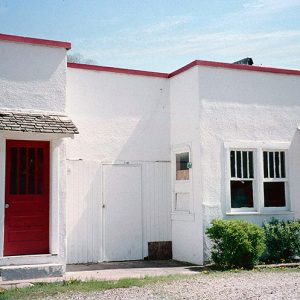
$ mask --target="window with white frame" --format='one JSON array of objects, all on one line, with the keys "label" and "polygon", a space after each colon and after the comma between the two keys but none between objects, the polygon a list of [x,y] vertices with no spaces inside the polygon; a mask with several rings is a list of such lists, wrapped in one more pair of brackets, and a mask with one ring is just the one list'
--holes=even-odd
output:
[{"label": "window with white frame", "polygon": [[228,207],[232,212],[246,211],[244,212],[254,211],[261,212],[273,209],[287,209],[287,186],[288,182],[286,166],[286,154],[287,150],[277,149],[268,150],[261,147],[251,149],[229,149],[229,158],[230,168],[229,172],[230,188],[230,196],[228,200]]},{"label": "window with white frame", "polygon": [[263,159],[264,177],[263,181],[264,199],[264,207],[286,207],[286,182],[287,182],[285,166],[285,151],[263,151]]},{"label": "window with white frame", "polygon": [[231,208],[253,208],[254,206],[253,190],[254,172],[254,155],[253,151],[232,150],[230,153],[230,161],[231,171],[230,182],[231,204]]}]

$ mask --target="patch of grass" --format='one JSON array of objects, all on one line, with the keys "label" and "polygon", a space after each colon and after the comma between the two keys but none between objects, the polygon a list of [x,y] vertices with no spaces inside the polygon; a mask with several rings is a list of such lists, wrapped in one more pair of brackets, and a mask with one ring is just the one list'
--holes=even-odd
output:
[{"label": "patch of grass", "polygon": [[17,289],[5,290],[0,289],[0,300],[31,299],[40,299],[47,296],[49,297],[58,296],[61,294],[84,293],[89,293],[104,290],[120,288],[127,288],[135,286],[143,286],[151,284],[172,282],[172,281],[192,279],[201,276],[222,276],[222,274],[226,274],[244,272],[252,273],[255,272],[300,272],[300,268],[298,267],[291,268],[279,267],[275,267],[273,268],[263,268],[259,269],[257,268],[251,271],[242,269],[236,269],[223,271],[219,271],[207,268],[200,271],[196,274],[186,275],[181,274],[177,275],[162,276],[138,278],[127,278],[114,281],[108,281],[92,280],[84,282],[72,279],[56,283],[40,283],[30,287]]},{"label": "patch of grass", "polygon": [[126,278],[115,281],[105,281],[95,280],[85,281],[85,282],[72,279],[61,282],[53,283],[38,283],[31,287],[16,289],[6,290],[0,291],[0,299],[39,299],[48,296],[57,296],[58,294],[71,293],[86,293],[104,290],[119,288],[128,288],[134,286],[143,286],[148,284],[152,284],[173,281],[183,279],[193,278],[198,275],[170,275],[168,276],[162,276],[139,278]]}]

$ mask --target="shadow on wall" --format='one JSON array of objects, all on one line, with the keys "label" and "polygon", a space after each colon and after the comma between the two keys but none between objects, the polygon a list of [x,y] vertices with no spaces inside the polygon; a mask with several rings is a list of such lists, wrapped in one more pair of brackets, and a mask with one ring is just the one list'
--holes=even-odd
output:
[{"label": "shadow on wall", "polygon": [[132,132],[131,133],[126,142],[120,150],[116,160],[142,160],[140,161],[146,160],[157,161],[161,160],[170,161],[169,147],[170,141],[169,135],[170,121],[168,112],[168,108],[165,104],[158,101],[156,105],[152,107],[152,110],[148,113],[143,115]]},{"label": "shadow on wall", "polygon": [[84,117],[88,114],[88,110],[82,115],[71,115],[74,122],[78,127],[81,134],[73,140],[68,141],[68,157],[79,157],[85,160],[95,159],[103,162],[124,161],[170,161],[169,145],[170,143],[169,130],[170,124],[168,110],[168,106],[162,101],[158,101],[151,105],[151,109],[144,112],[137,116],[124,115],[124,117],[118,116],[102,116],[101,111],[98,117]]}]

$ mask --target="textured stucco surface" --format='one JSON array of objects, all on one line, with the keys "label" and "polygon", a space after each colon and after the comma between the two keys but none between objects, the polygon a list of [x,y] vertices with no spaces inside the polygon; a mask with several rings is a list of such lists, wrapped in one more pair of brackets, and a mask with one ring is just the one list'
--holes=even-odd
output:
[{"label": "textured stucco surface", "polygon": [[[199,119],[200,164],[202,192],[198,197],[203,200],[204,210],[203,219],[206,227],[213,218],[238,218],[261,224],[272,217],[283,218],[300,217],[300,187],[298,182],[300,177],[300,134],[297,128],[300,123],[300,77],[296,76],[242,71],[218,68],[200,67],[199,72],[199,105],[201,113]],[[280,144],[288,144],[287,156],[288,196],[288,209],[296,213],[288,214],[274,210],[267,213],[246,214],[230,215],[226,214],[226,201],[229,201],[229,195],[225,188],[227,183],[227,176],[225,166],[226,156],[225,145],[232,142],[242,148],[250,143],[254,149],[263,149],[272,146],[280,148]],[[262,207],[263,195],[253,195]],[[256,177],[262,168],[259,162],[257,166]]]},{"label": "textured stucco surface", "polygon": [[[5,125],[3,116],[0,137],[1,165],[0,170],[1,175],[0,188],[1,199],[0,206],[1,215],[0,222],[0,265],[13,265],[49,263],[59,263],[64,265],[66,260],[66,232],[65,228],[66,176],[66,159],[63,138],[67,134],[54,133],[54,126],[39,132],[30,132],[33,125],[34,121],[21,118],[20,123],[27,128],[26,132],[14,131],[11,125],[20,125],[14,116],[22,114],[28,114],[36,120],[38,115],[64,115],[65,109],[66,81],[66,49],[19,43],[0,41],[0,109],[4,116],[8,114],[16,121],[9,120]],[[49,214],[50,232],[50,254],[40,255],[17,256],[11,257],[3,256],[3,244],[5,207],[4,209],[5,195],[5,149],[6,139],[35,140],[41,140],[50,141],[51,182],[50,187],[50,210]],[[43,121],[51,121],[46,117],[42,117]],[[6,130],[10,126],[12,130]],[[51,124],[52,120],[47,126]]]},{"label": "textured stucco surface", "polygon": [[169,131],[170,126],[168,88],[168,79],[160,78],[94,71],[67,68],[67,113],[72,119],[82,134],[68,142],[67,152],[68,158],[96,159],[103,162],[120,161],[170,161],[169,146],[170,142]]},{"label": "textured stucco surface", "polygon": [[62,112],[65,110],[66,63],[66,50],[62,48],[47,47],[43,46],[9,42],[5,41],[0,41],[0,55],[1,59],[0,64],[0,108],[20,110],[24,109],[29,110],[49,111]]},{"label": "textured stucco surface", "polygon": [[181,212],[175,212],[172,221],[173,258],[178,260],[201,264],[203,263],[202,250],[203,249],[202,222],[202,209],[200,184],[199,183],[201,174],[199,166],[200,161],[199,136],[199,94],[198,69],[195,67],[170,79],[170,98],[171,132],[171,150],[178,146],[188,146],[191,151],[190,161],[194,164],[190,170],[190,182],[188,186],[181,181],[176,181],[174,177],[175,171],[175,157],[172,156],[173,171],[172,176],[173,203],[175,196],[175,192],[185,192],[189,194],[190,219],[186,219],[184,215],[182,216]]},{"label": "textured stucco surface", "polygon": [[[171,147],[179,145],[189,145],[191,150],[192,172],[192,184],[191,191],[194,210],[195,220],[172,220],[172,226],[174,253],[176,259],[198,262],[201,258],[199,249],[204,249],[205,253],[204,260],[208,258],[209,241],[205,238],[204,231],[213,218],[239,218],[260,224],[274,216],[280,218],[286,219],[300,216],[300,190],[298,182],[300,177],[300,134],[297,129],[300,122],[300,76],[242,71],[222,68],[202,67],[193,68],[170,79]],[[274,210],[248,214],[226,214],[226,203],[229,197],[227,187],[226,160],[226,153],[225,145],[235,142],[235,147],[247,147],[263,149],[271,145],[280,149],[281,144],[288,145],[287,156],[288,188],[288,212],[283,212]],[[181,183],[174,180],[173,173],[173,200],[174,192]],[[262,194],[255,196],[261,207],[263,202]],[[197,239],[203,239],[203,243]]]}]

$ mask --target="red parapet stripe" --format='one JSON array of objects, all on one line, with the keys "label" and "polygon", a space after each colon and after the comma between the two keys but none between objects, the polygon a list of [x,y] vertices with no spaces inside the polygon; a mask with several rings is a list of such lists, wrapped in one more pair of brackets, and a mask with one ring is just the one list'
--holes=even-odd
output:
[{"label": "red parapet stripe", "polygon": [[186,71],[187,70],[197,65],[197,60],[195,60],[188,64],[170,73],[169,72],[168,78],[170,78],[179,74]]},{"label": "red parapet stripe", "polygon": [[0,40],[13,42],[31,44],[40,45],[53,47],[57,47],[64,48],[68,50],[71,49],[71,43],[69,42],[58,41],[42,39],[28,37],[12,35],[2,34],[0,34]]},{"label": "red parapet stripe", "polygon": [[155,77],[168,78],[168,73],[164,73],[148,71],[138,70],[129,69],[121,68],[110,67],[93,65],[77,63],[69,63],[66,65],[70,68],[73,68],[89,70],[100,71],[108,72],[119,73],[134,75],[138,75]]},{"label": "red parapet stripe", "polygon": [[205,66],[210,67],[223,68],[239,70],[243,70],[259,72],[263,72],[279,74],[290,75],[300,75],[300,70],[283,69],[279,68],[267,67],[248,65],[244,65],[231,63],[227,63],[208,61],[200,60],[196,60],[179,69],[171,73],[170,73],[168,77],[170,78],[179,74],[195,66]]}]

